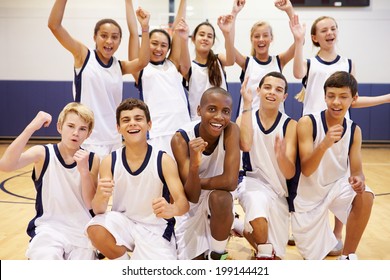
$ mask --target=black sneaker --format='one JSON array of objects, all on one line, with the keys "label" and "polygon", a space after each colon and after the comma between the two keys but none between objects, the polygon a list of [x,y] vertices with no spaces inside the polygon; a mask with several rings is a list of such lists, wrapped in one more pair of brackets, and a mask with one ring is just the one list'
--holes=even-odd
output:
[{"label": "black sneaker", "polygon": [[211,260],[226,260],[228,257],[228,252],[226,251],[222,252],[224,253],[219,253],[212,251],[210,251],[208,255],[207,254],[206,259]]}]

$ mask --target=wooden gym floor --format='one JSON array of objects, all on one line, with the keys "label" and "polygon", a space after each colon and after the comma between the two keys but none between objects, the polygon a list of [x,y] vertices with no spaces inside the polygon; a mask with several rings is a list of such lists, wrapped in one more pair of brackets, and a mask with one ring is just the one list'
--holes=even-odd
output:
[{"label": "wooden gym floor", "polygon": [[[376,195],[372,212],[371,217],[366,229],[357,252],[359,259],[368,260],[390,260],[390,145],[386,144],[381,144],[371,145],[365,144],[362,149],[363,167],[365,173],[367,185],[373,190]],[[29,166],[20,170],[9,173],[0,172],[0,260],[22,260],[26,259],[25,254],[29,239],[26,233],[26,228],[28,223],[34,215],[35,191],[31,178],[31,173],[32,167]],[[228,244],[229,255],[231,259],[242,260],[247,260],[252,258],[253,254],[253,250],[244,238],[235,237],[231,237]],[[289,260],[302,260],[302,258],[294,246],[287,246],[287,253],[284,259]],[[9,143],[0,143],[0,155],[1,157]],[[243,217],[243,213],[241,207],[237,204],[237,211]],[[327,257],[328,260],[336,259],[336,257]],[[331,222],[333,219],[331,215]]]}]

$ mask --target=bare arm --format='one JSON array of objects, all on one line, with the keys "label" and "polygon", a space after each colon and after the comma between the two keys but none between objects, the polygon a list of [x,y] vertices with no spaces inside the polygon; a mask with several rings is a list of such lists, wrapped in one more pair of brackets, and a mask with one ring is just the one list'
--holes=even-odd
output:
[{"label": "bare arm", "polygon": [[189,209],[189,204],[184,192],[184,188],[179,176],[178,171],[176,164],[172,158],[166,154],[164,154],[162,159],[163,173],[171,195],[173,199],[173,204],[168,202],[162,197],[155,199],[152,206],[157,217],[159,217],[167,219],[185,214]]},{"label": "bare arm", "polygon": [[249,152],[252,146],[253,142],[253,135],[252,112],[252,99],[253,99],[252,95],[251,90],[246,88],[249,77],[246,77],[242,84],[240,92],[243,99],[243,112],[237,119],[237,123],[240,129],[240,149],[244,152]]},{"label": "bare arm", "polygon": [[77,151],[73,157],[77,164],[77,168],[80,174],[81,180],[82,191],[82,195],[85,205],[90,209],[92,208],[91,203],[94,196],[96,192],[98,173],[100,161],[98,156],[95,154],[91,170],[90,172],[89,167],[89,154],[91,153],[81,149]]},{"label": "bare arm", "polygon": [[211,190],[216,189],[220,190],[233,191],[236,189],[238,182],[238,178],[240,158],[240,152],[239,145],[240,133],[239,128],[236,124],[231,122],[225,129],[225,153],[223,174],[209,178],[201,178],[201,183],[202,189]]},{"label": "bare arm", "polygon": [[139,7],[136,12],[137,18],[141,26],[142,30],[142,36],[141,47],[139,53],[139,57],[131,61],[122,61],[122,74],[133,74],[135,80],[137,81],[139,73],[144,67],[146,67],[149,62],[150,58],[149,30],[149,26],[150,14],[146,11]]},{"label": "bare arm", "polygon": [[[290,1],[288,0],[275,0],[274,2],[276,7],[280,10],[285,12],[288,16],[290,21],[294,18],[295,12],[293,7]],[[292,44],[286,51],[278,55],[280,59],[281,65],[282,70],[286,64],[292,59],[293,59],[294,55],[295,44]]]},{"label": "bare arm", "polygon": [[[231,14],[234,16],[234,20],[236,21],[238,15],[245,5],[246,0],[234,0]],[[246,56],[245,56],[242,54],[234,47],[234,51],[235,63],[241,67],[243,71],[244,69],[245,71],[245,66]],[[235,36],[235,28],[233,28],[233,39]]]},{"label": "bare arm", "polygon": [[[180,70],[181,48],[183,44],[181,30],[177,33],[176,30],[177,26],[181,20],[185,20],[186,18],[186,11],[187,1],[185,0],[181,0],[179,6],[175,19],[172,25],[173,34],[172,39],[172,46],[171,50],[169,54],[169,58],[175,65],[179,72]],[[181,71],[182,75],[186,75],[187,74],[183,72],[185,71]],[[183,68],[184,70],[184,65]]]},{"label": "bare arm", "polygon": [[225,40],[225,46],[226,54],[222,54],[218,55],[219,58],[223,67],[226,66],[230,66],[234,64],[235,62],[235,58],[234,37],[235,19],[233,15],[227,15],[223,16],[220,16],[217,21],[218,25],[222,32]]},{"label": "bare arm", "polygon": [[291,179],[295,175],[296,167],[295,165],[297,153],[297,134],[296,129],[297,123],[295,120],[291,120],[288,124],[285,137],[282,139],[276,136],[274,149],[279,167],[281,171],[286,179]]},{"label": "bare arm", "polygon": [[180,45],[181,43],[180,52],[180,60],[179,71],[182,75],[184,77],[187,79],[190,67],[191,67],[191,60],[188,45],[189,32],[189,28],[185,20],[181,19],[177,25],[175,30],[175,34],[178,34],[180,38]]},{"label": "bare arm", "polygon": [[111,154],[102,160],[99,170],[99,174],[100,178],[99,178],[95,195],[91,203],[92,209],[95,214],[101,214],[106,212],[109,200],[113,193],[114,187],[113,176],[111,172]]},{"label": "bare arm", "polygon": [[140,47],[138,31],[137,26],[137,22],[134,9],[132,0],[126,0],[125,2],[126,14],[126,20],[129,33],[128,52],[128,60],[130,61],[136,59],[139,55],[139,51]]},{"label": "bare arm", "polygon": [[357,99],[352,105],[353,108],[364,108],[371,107],[388,103],[390,103],[390,93],[389,93],[387,94],[386,94],[378,96],[361,96],[359,95]]},{"label": "bare arm", "polygon": [[336,125],[329,128],[326,136],[318,146],[314,148],[312,135],[313,133],[313,126],[310,117],[304,115],[298,122],[297,130],[298,132],[298,136],[299,152],[301,164],[301,169],[303,174],[307,177],[314,173],[317,169],[321,161],[323,156],[329,147],[330,148],[336,141],[340,140],[343,132],[343,127],[340,125]]},{"label": "bare arm", "polygon": [[178,166],[179,174],[181,180],[183,184],[186,195],[189,201],[193,203],[197,203],[201,192],[201,187],[199,175],[199,168],[201,161],[202,152],[204,151],[207,144],[203,139],[199,137],[192,140],[187,144],[185,140],[180,133],[176,132],[172,139],[171,144],[172,150]]},{"label": "bare arm", "polygon": [[72,37],[68,32],[62,25],[62,22],[67,1],[68,0],[56,0],[54,5],[51,11],[48,22],[48,26],[51,31],[64,48],[71,52],[74,58],[74,65],[76,68],[80,68],[84,62],[88,52],[88,48],[80,42]]},{"label": "bare arm", "polygon": [[34,132],[38,130],[42,127],[49,127],[52,118],[50,114],[40,111],[36,116],[17,138],[10,144],[4,153],[0,161],[0,170],[7,172],[13,171],[24,167],[32,163],[36,163],[43,160],[45,156],[45,151],[43,146],[35,146],[31,148],[24,152],[24,150],[30,138]]},{"label": "bare arm", "polygon": [[297,15],[290,21],[290,28],[292,33],[294,37],[294,42],[295,46],[293,66],[293,73],[295,78],[300,79],[301,79],[306,75],[307,71],[307,64],[303,57],[303,47],[305,39],[305,25],[301,25],[299,22],[299,19]]},{"label": "bare arm", "polygon": [[362,163],[361,150],[362,136],[360,127],[357,126],[355,130],[354,136],[349,155],[350,167],[350,171],[351,175],[349,181],[352,187],[356,193],[360,194],[364,192],[365,188],[365,177],[363,173]]}]

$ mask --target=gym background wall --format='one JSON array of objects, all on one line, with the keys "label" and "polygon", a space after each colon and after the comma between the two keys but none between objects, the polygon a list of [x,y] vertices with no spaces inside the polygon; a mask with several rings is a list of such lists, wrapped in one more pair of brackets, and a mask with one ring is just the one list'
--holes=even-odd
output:
[{"label": "gym background wall", "polygon": [[[56,116],[65,104],[72,101],[73,57],[57,41],[47,27],[47,20],[54,0],[0,0],[0,52],[3,56],[0,65],[0,139],[12,139],[18,135],[39,110],[44,110]],[[350,58],[355,62],[360,95],[379,95],[390,92],[390,55],[388,50],[390,43],[390,0],[371,0],[369,7],[295,7],[301,21],[306,23],[306,42],[304,52],[305,57],[312,57],[318,50],[311,45],[310,30],[312,22],[319,16],[326,15],[334,17],[339,25],[339,53]],[[87,45],[93,47],[93,29],[97,21],[102,18],[112,18],[118,21],[124,31],[122,42],[115,56],[123,60],[127,58],[128,35],[125,17],[125,0],[68,0],[63,23],[70,33]],[[274,0],[247,0],[246,6],[237,19],[235,45],[245,55],[250,55],[250,43],[249,34],[251,26],[258,20],[267,20],[273,28],[274,38],[270,53],[277,54],[287,49],[294,40],[289,29],[287,15],[274,7]],[[364,142],[390,143],[390,103],[367,109],[352,109],[351,116],[362,128]],[[214,48],[215,53],[224,52],[223,37],[216,24],[217,16],[230,13],[233,0],[187,0],[187,19],[191,33],[198,23],[207,19],[216,27],[217,39]],[[174,4],[174,11],[178,8],[179,0],[133,0],[135,6],[141,6],[151,13],[151,27],[167,26],[169,20],[169,6]],[[296,119],[300,116],[302,107],[293,97],[301,88],[301,82],[294,78],[292,72],[292,61],[282,70],[289,82],[289,96],[286,102],[286,112]],[[239,96],[239,77],[241,69],[235,65],[226,69],[229,88],[237,104]],[[128,75],[124,77],[124,97],[138,97],[132,76]],[[49,128],[37,132],[33,137],[40,138],[55,138],[59,136],[53,122]],[[191,41],[190,50],[194,50]]]}]

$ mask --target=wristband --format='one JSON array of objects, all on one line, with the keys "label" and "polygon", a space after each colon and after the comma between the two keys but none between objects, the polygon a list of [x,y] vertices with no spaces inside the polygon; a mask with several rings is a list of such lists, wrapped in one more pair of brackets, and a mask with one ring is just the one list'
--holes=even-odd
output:
[{"label": "wristband", "polygon": [[248,108],[250,109],[245,109],[241,112],[243,113],[252,111],[252,108]]}]

